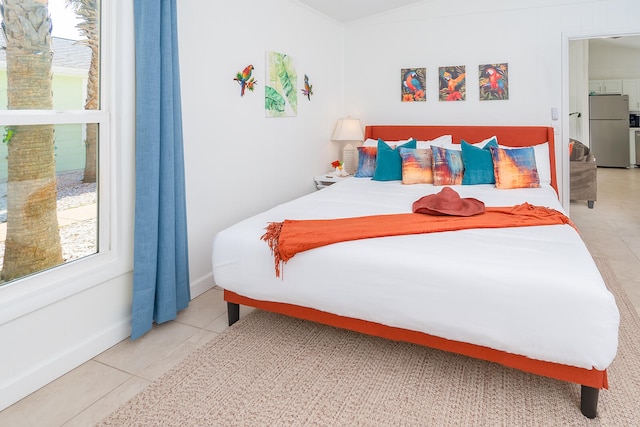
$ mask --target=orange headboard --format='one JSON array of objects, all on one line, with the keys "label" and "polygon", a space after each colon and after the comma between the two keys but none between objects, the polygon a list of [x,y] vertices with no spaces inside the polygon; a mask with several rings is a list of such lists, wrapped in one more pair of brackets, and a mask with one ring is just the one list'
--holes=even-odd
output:
[{"label": "orange headboard", "polygon": [[453,142],[459,144],[462,139],[470,143],[478,142],[496,135],[499,144],[514,147],[530,146],[548,142],[549,146],[551,177],[551,185],[558,192],[556,172],[554,137],[553,127],[535,126],[442,126],[420,125],[371,125],[365,127],[365,138],[380,139],[389,141],[413,138],[417,140],[431,140],[443,135],[452,135]]}]

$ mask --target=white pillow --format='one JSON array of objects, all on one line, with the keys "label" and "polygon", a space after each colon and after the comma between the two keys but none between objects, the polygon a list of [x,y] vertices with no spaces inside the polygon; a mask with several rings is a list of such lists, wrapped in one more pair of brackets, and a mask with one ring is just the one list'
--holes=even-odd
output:
[{"label": "white pillow", "polygon": [[439,144],[433,144],[446,149],[451,150],[461,151],[461,144],[447,143],[443,143]]},{"label": "white pillow", "polygon": [[[378,141],[378,139],[373,139],[369,138],[364,141],[364,142],[362,146],[367,147],[377,147]],[[384,140],[389,146],[395,147],[395,146],[403,144],[412,140],[414,138],[409,138],[405,140],[394,141],[390,141]]]},{"label": "white pillow", "polygon": [[482,141],[475,143],[471,143],[468,141],[466,141],[475,147],[482,148],[484,148],[485,145],[493,139],[495,139],[495,140],[497,144],[498,140],[497,136],[494,135]]},{"label": "white pillow", "polygon": [[368,147],[377,147],[377,143],[378,141],[377,139],[373,139],[369,138],[364,141],[363,146]]},{"label": "white pillow", "polygon": [[549,146],[548,142],[544,142],[546,143],[535,145],[534,147],[534,151],[536,162],[536,166],[538,170],[539,179],[541,184],[551,185],[550,155],[549,154]]},{"label": "white pillow", "polygon": [[[461,151],[461,142],[460,144],[456,144],[452,143],[451,139],[449,141],[439,145],[440,146],[447,149]],[[494,138],[497,143],[497,136],[492,136],[482,141],[475,143],[471,143],[468,141],[465,141],[469,143],[473,146],[480,148],[484,148],[484,146]],[[449,138],[452,138],[451,137],[449,134]]]},{"label": "white pillow", "polygon": [[[545,141],[545,143],[534,145],[534,153],[540,184],[551,185],[551,172],[550,168],[549,147],[549,143]],[[519,148],[523,147],[518,147],[506,146],[498,145],[502,148],[508,149]]]},{"label": "white pillow", "polygon": [[432,140],[422,141],[417,141],[417,148],[420,149],[429,148],[433,145],[438,146],[453,145],[452,139],[452,135],[443,135]]}]

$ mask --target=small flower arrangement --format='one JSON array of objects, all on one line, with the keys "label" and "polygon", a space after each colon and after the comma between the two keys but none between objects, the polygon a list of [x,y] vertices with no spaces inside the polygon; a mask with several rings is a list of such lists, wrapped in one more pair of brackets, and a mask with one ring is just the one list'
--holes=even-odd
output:
[{"label": "small flower arrangement", "polygon": [[331,163],[331,167],[335,168],[334,176],[343,177],[348,175],[344,169],[343,168],[344,164],[341,160],[336,160]]}]

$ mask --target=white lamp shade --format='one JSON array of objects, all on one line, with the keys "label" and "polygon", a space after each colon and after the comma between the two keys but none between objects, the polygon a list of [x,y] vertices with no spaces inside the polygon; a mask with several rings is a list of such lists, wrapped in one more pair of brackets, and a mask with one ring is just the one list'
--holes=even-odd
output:
[{"label": "white lamp shade", "polygon": [[361,125],[359,119],[344,118],[338,120],[335,130],[331,139],[333,141],[348,141],[359,142],[364,140],[364,136]]}]

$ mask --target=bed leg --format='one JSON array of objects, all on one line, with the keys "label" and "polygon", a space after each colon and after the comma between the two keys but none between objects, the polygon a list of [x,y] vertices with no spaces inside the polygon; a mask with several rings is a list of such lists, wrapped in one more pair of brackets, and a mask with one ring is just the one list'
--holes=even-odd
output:
[{"label": "bed leg", "polygon": [[588,418],[592,419],[596,417],[598,400],[599,389],[583,385],[581,387],[581,410],[582,414]]},{"label": "bed leg", "polygon": [[227,302],[228,322],[229,326],[233,325],[233,324],[239,320],[240,315],[239,311],[240,307],[238,303]]}]

